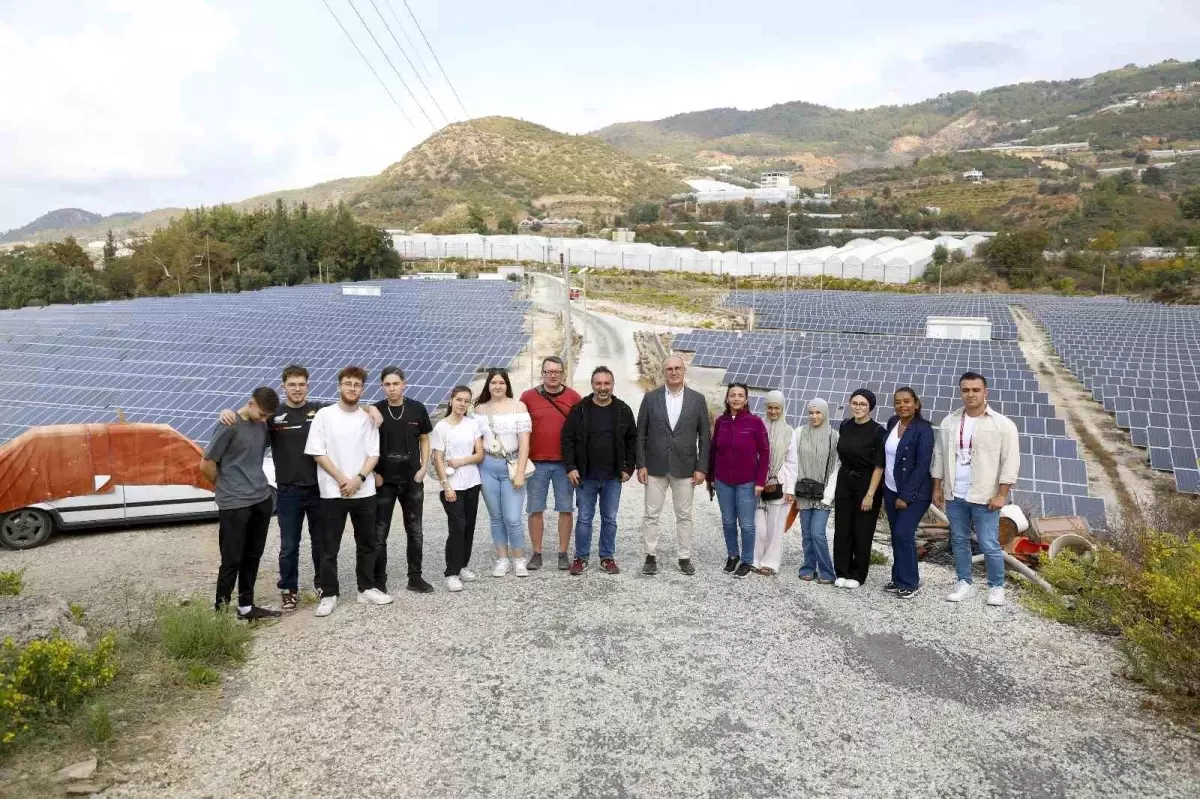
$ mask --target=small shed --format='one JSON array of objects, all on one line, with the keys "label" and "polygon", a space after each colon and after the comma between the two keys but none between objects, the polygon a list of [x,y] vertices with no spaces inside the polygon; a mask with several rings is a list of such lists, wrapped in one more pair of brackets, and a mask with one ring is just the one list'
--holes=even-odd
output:
[{"label": "small shed", "polygon": [[989,318],[983,317],[972,317],[928,316],[926,324],[926,337],[936,339],[983,340],[992,340],[992,324]]}]

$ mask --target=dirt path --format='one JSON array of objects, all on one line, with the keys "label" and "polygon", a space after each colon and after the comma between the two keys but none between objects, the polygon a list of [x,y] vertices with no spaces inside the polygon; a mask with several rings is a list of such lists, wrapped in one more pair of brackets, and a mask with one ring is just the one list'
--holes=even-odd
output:
[{"label": "dirt path", "polygon": [[1089,490],[1093,495],[1104,498],[1110,523],[1118,522],[1129,514],[1138,512],[1138,506],[1152,502],[1157,489],[1174,487],[1174,483],[1149,469],[1145,451],[1133,446],[1127,433],[1116,426],[1114,419],[1054,353],[1047,333],[1023,307],[1011,306],[1019,330],[1019,345],[1038,378],[1040,386],[1066,421],[1067,434],[1080,443],[1080,454],[1088,468]]}]

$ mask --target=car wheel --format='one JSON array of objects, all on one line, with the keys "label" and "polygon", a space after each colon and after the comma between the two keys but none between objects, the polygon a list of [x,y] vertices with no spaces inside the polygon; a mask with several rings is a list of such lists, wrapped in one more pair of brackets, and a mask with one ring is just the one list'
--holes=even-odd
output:
[{"label": "car wheel", "polygon": [[47,512],[38,509],[24,508],[7,514],[0,522],[0,544],[9,549],[20,550],[33,548],[45,543],[53,532],[53,519]]}]

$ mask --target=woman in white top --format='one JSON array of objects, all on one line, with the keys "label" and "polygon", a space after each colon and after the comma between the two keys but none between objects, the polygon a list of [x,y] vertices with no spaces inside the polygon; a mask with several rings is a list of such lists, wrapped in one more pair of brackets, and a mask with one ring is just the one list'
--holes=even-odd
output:
[{"label": "woman in white top", "polygon": [[753,567],[757,573],[767,576],[776,576],[781,564],[784,529],[788,512],[792,505],[796,470],[795,451],[793,447],[793,429],[786,421],[784,393],[775,389],[766,395],[766,423],[770,452],[767,481],[756,512],[756,530]]},{"label": "woman in white top", "polygon": [[475,581],[475,575],[468,567],[473,545],[480,491],[481,478],[478,465],[484,458],[482,431],[476,419],[466,415],[471,401],[470,387],[459,385],[452,389],[447,414],[433,429],[430,439],[434,468],[441,486],[440,499],[447,516],[448,528],[445,577],[448,590],[452,592],[462,591],[464,582]]},{"label": "woman in white top", "polygon": [[[482,392],[475,402],[475,413],[483,432],[484,458],[480,467],[483,497],[490,517],[491,532],[498,560],[491,574],[495,577],[504,577],[510,568],[518,578],[528,576],[523,550],[524,532],[523,515],[524,489],[530,442],[531,418],[524,404],[514,399],[508,374],[505,369],[488,369]],[[510,464],[515,476],[510,477]]]}]

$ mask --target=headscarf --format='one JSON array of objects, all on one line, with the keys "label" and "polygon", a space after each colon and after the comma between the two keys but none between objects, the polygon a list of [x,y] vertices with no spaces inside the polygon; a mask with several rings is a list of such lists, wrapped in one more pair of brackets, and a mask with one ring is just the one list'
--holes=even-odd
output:
[{"label": "headscarf", "polygon": [[835,454],[831,458],[831,448],[836,448],[838,434],[831,426],[829,421],[828,404],[825,399],[817,398],[808,402],[805,407],[806,415],[809,408],[816,406],[823,412],[823,424],[815,428],[807,420],[799,427],[797,435],[797,452],[798,470],[797,479],[804,478],[826,481],[833,466],[837,459]]},{"label": "headscarf", "polygon": [[853,392],[850,398],[852,399],[856,396],[863,396],[868,402],[871,413],[875,410],[877,403],[877,399],[873,392],[866,388],[860,388]]},{"label": "headscarf", "polygon": [[784,412],[777,421],[772,421],[765,413],[763,418],[767,428],[770,448],[770,456],[769,477],[777,477],[782,468],[792,441],[793,429],[786,421],[786,408],[785,395],[780,391],[774,390],[766,393],[766,405],[777,404],[783,408]]}]

